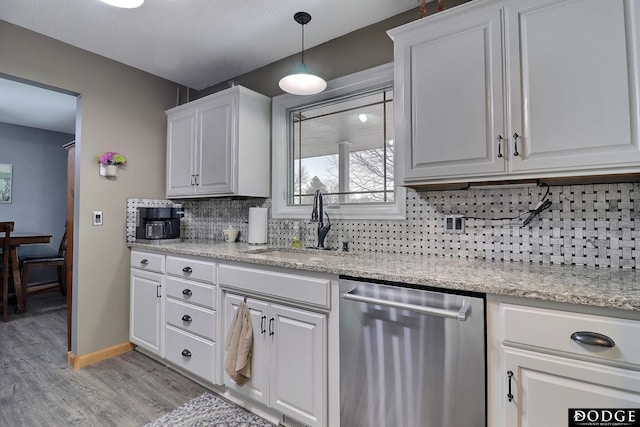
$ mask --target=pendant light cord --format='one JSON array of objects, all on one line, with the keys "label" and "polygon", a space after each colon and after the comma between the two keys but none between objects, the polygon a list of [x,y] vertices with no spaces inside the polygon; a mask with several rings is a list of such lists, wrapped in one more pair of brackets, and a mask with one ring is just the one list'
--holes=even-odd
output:
[{"label": "pendant light cord", "polygon": [[305,24],[303,23],[301,23],[302,30],[302,34],[301,51],[301,63],[304,64],[304,28]]}]

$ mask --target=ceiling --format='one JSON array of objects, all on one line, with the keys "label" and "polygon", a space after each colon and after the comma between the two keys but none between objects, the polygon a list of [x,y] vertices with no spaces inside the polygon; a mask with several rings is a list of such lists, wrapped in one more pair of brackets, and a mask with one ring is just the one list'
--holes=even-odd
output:
[{"label": "ceiling", "polygon": [[0,78],[0,123],[6,123],[64,133],[75,134],[76,106],[77,100],[74,96],[14,81]]},{"label": "ceiling", "polygon": [[[96,0],[0,0],[0,19],[198,90],[223,82],[281,59],[299,53],[301,46],[301,26],[293,20],[294,13],[302,10],[311,13],[312,21],[305,26],[305,49],[315,46],[416,7],[419,0],[148,0],[138,9],[119,9]],[[0,122],[75,134],[75,97],[0,78]]]}]

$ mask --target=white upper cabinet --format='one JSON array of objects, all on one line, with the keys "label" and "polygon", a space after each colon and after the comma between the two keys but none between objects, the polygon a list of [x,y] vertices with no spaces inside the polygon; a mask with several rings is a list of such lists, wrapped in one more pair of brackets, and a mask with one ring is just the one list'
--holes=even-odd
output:
[{"label": "white upper cabinet", "polygon": [[[640,153],[638,145],[638,23],[640,9],[636,1],[608,0],[528,0],[507,2],[504,7],[507,53],[508,83],[510,94],[511,135],[518,132],[518,157],[512,147],[512,172],[536,171],[595,170],[605,173],[611,168],[638,168]],[[511,144],[516,143],[512,135]]]},{"label": "white upper cabinet", "polygon": [[167,111],[168,120],[167,141],[167,198],[189,197],[237,196],[269,197],[270,121],[270,99],[264,96],[240,86],[236,86],[180,106]]},{"label": "white upper cabinet", "polygon": [[430,178],[445,178],[469,174],[482,175],[506,172],[503,149],[498,145],[497,136],[504,133],[501,43],[500,7],[491,6],[486,8],[474,8],[466,13],[443,13],[442,18],[420,21],[390,32],[395,44],[394,72],[396,96],[395,101],[396,139],[404,146],[404,182],[408,183]]},{"label": "white upper cabinet", "polygon": [[640,7],[632,0],[477,0],[390,31],[395,47],[396,138],[404,147],[404,184],[594,175],[640,172],[640,151],[638,134],[639,34]]}]

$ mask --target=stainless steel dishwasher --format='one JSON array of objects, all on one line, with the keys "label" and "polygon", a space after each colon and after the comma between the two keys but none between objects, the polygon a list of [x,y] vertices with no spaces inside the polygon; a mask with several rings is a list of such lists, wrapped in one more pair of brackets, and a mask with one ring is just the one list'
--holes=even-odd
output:
[{"label": "stainless steel dishwasher", "polygon": [[371,282],[341,277],[339,314],[340,320],[340,423],[342,427],[475,427],[486,426],[486,396],[485,299],[483,294],[454,294],[414,288],[402,284]]}]

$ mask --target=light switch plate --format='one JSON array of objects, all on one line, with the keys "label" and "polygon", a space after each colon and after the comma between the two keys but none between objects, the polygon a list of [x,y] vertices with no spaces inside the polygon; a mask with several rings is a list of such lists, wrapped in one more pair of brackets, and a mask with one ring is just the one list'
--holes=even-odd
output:
[{"label": "light switch plate", "polygon": [[103,224],[103,215],[102,211],[93,211],[92,216],[92,222],[93,226],[102,226]]}]

